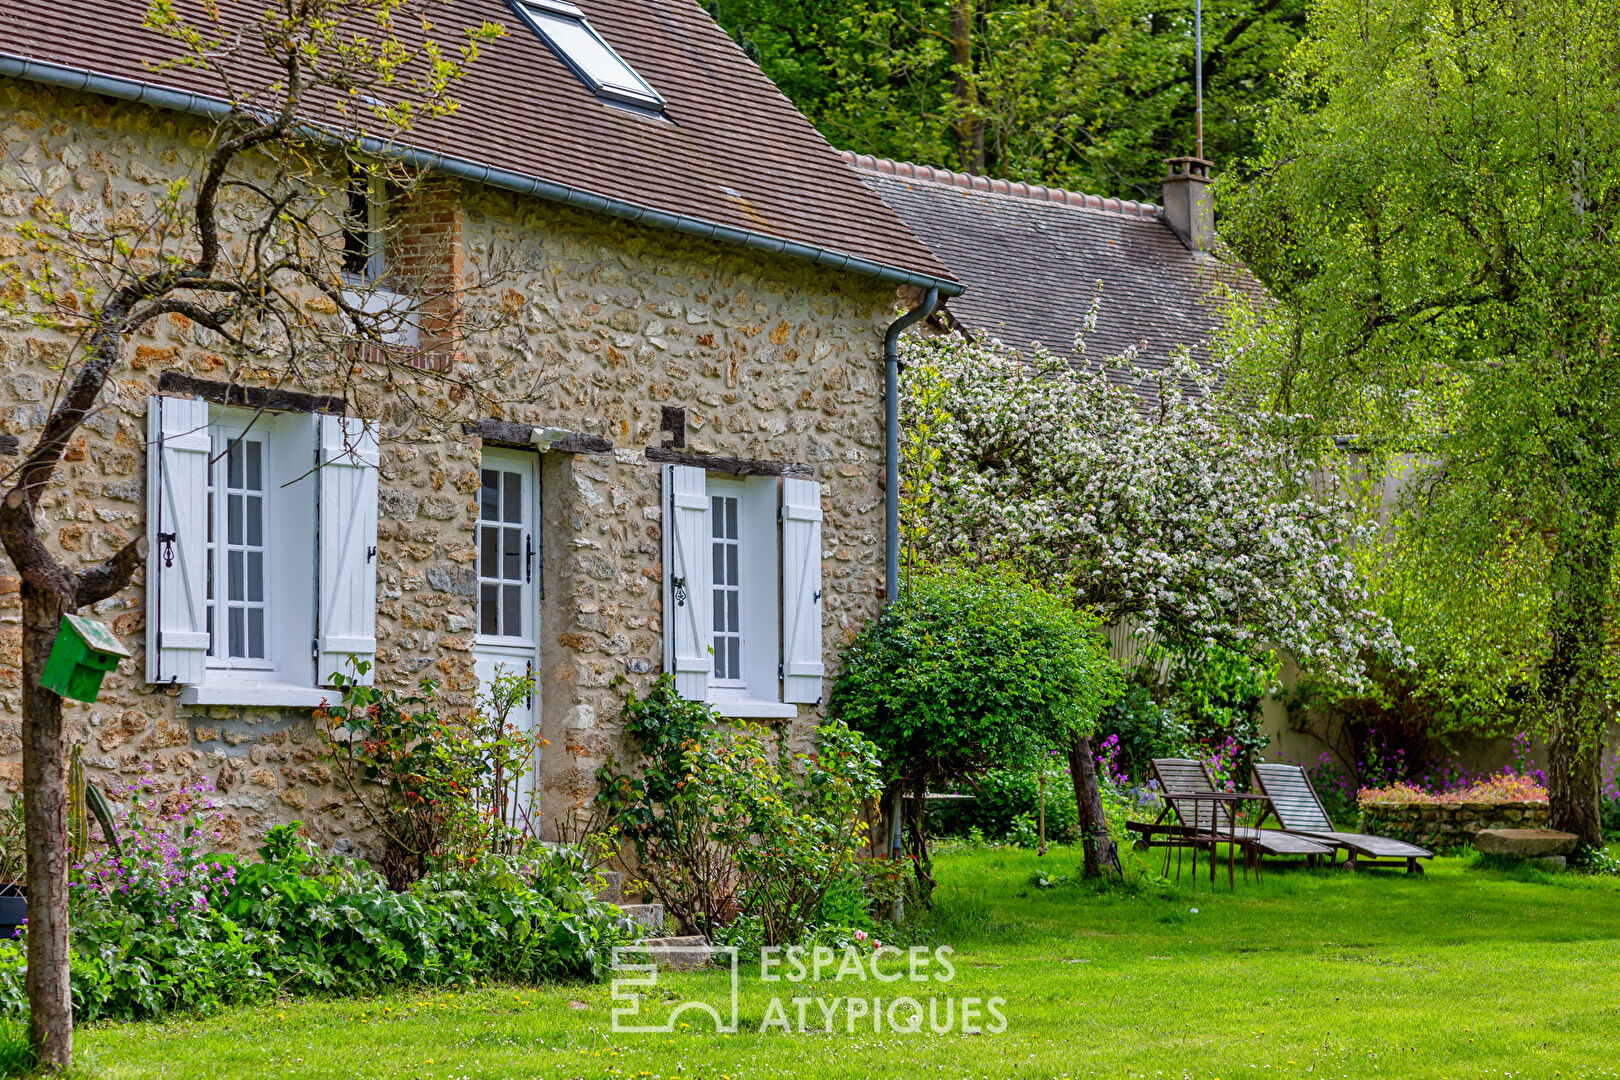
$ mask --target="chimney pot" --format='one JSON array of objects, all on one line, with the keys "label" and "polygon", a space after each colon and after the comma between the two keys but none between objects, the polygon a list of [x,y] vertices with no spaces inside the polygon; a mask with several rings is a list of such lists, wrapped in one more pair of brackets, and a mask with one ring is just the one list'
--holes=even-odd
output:
[{"label": "chimney pot", "polygon": [[1195,156],[1166,159],[1167,174],[1162,181],[1164,216],[1166,222],[1190,251],[1201,253],[1213,252],[1215,244],[1214,212],[1213,199],[1209,189],[1212,162]]}]

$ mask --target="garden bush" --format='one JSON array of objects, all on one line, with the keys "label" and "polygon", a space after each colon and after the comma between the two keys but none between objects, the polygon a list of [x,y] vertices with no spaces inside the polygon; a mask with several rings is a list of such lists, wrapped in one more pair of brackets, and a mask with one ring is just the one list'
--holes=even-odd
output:
[{"label": "garden bush", "polygon": [[1261,705],[1265,697],[1280,688],[1275,658],[1258,659],[1243,652],[1216,646],[1198,646],[1173,651],[1168,680],[1168,707],[1186,728],[1186,740],[1206,754],[1220,750],[1239,786],[1246,787],[1252,762],[1270,741],[1261,728]]},{"label": "garden bush", "polygon": [[[534,692],[532,675],[500,673],[481,694],[477,708],[463,713],[441,713],[436,706],[437,683],[424,679],[417,695],[361,684],[353,677],[333,676],[342,696],[341,703],[316,712],[328,740],[328,753],[351,798],[383,838],[382,870],[393,889],[404,889],[446,858],[475,860],[486,852],[514,852],[539,834],[529,806],[513,794],[544,740],[508,721],[513,707]],[[359,675],[370,665],[358,661]]]},{"label": "garden bush", "polygon": [[626,773],[612,759],[599,770],[598,806],[609,825],[635,845],[640,876],[685,933],[711,934],[738,919],[757,920],[765,945],[793,942],[817,920],[828,893],[847,880],[865,846],[866,817],[880,790],[877,748],[842,723],[830,722],[815,729],[811,753],[794,767],[785,749],[773,754],[764,729],[744,723],[723,727],[708,705],[680,698],[668,676],[658,679],[644,698],[630,693],[624,707],[625,732],[640,756]]},{"label": "garden bush", "polygon": [[[1076,610],[1068,599],[1001,567],[955,569],[909,575],[901,596],[863,629],[844,655],[841,671],[829,697],[829,714],[865,734],[878,746],[892,791],[918,796],[945,785],[962,784],[992,768],[1031,768],[1053,749],[1065,750],[1093,730],[1100,707],[1114,694],[1119,671],[1109,658],[1094,615]],[[931,889],[922,799],[911,799],[908,826],[921,890]]]},{"label": "garden bush", "polygon": [[[1134,780],[1141,781],[1149,776],[1151,759],[1158,757],[1183,757],[1189,755],[1192,738],[1189,726],[1174,710],[1156,701],[1149,685],[1140,677],[1128,681],[1117,698],[1102,709],[1097,724],[1098,744],[1113,737],[1117,770]],[[1153,669],[1139,669],[1145,673]]]},{"label": "garden bush", "polygon": [[[365,863],[325,856],[299,835],[297,824],[274,827],[255,858],[212,852],[219,818],[203,782],[164,797],[150,778],[110,794],[129,805],[115,812],[120,850],[97,846],[73,871],[71,976],[76,1020],[141,1019],[178,1011],[204,1011],[283,993],[361,993],[401,984],[468,984],[487,977],[529,981],[600,976],[608,949],[619,937],[617,909],[600,904],[580,856],[567,850],[491,855],[433,871],[403,892],[394,892],[378,872]],[[24,941],[0,943],[0,1015],[26,1015]]]}]

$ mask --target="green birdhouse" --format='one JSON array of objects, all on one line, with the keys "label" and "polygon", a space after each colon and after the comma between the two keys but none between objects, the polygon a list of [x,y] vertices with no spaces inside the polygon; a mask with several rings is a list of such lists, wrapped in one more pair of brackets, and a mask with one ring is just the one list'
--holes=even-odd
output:
[{"label": "green birdhouse", "polygon": [[87,702],[96,702],[101,684],[107,672],[116,668],[121,659],[131,655],[109,628],[102,624],[73,615],[66,615],[63,621],[41,677],[42,685],[64,697]]}]

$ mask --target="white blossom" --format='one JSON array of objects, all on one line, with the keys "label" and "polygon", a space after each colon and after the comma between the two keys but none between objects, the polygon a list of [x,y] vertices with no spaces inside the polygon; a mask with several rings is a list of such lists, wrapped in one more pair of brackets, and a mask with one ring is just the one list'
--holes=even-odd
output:
[{"label": "white blossom", "polygon": [[1367,537],[1349,501],[1321,495],[1309,457],[1286,434],[1291,419],[1237,409],[1212,392],[1216,377],[1181,354],[1155,374],[1157,400],[1129,388],[1143,377],[1128,357],[1079,369],[1039,348],[1031,360],[993,341],[973,343],[941,336],[904,339],[903,451],[906,558],[912,561],[1017,559],[1051,582],[1067,582],[1107,620],[1132,619],[1145,634],[1163,639],[1241,644],[1263,640],[1292,653],[1303,666],[1359,683],[1368,652],[1400,662],[1404,652],[1387,621],[1370,609],[1365,583],[1349,555]]}]

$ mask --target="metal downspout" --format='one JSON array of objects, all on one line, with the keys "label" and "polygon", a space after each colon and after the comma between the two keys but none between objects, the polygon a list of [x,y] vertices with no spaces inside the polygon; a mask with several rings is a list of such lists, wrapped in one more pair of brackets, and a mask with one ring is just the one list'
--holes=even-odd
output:
[{"label": "metal downspout", "polygon": [[901,332],[934,312],[939,298],[939,288],[929,287],[920,305],[895,320],[889,327],[884,337],[884,353],[886,372],[885,409],[885,544],[886,600],[891,603],[898,599],[900,572],[899,502],[900,496],[899,451],[899,364],[898,341]]}]

